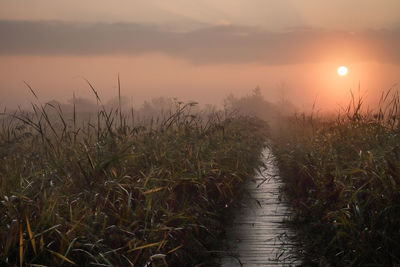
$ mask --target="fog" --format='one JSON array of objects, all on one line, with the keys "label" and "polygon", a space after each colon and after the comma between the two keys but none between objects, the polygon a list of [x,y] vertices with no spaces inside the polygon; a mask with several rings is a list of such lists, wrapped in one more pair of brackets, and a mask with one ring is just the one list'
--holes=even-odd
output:
[{"label": "fog", "polygon": [[[349,103],[350,91],[360,91],[368,105],[374,106],[382,91],[397,87],[400,71],[400,54],[397,50],[400,45],[400,28],[350,31],[303,27],[299,27],[277,32],[256,27],[227,25],[214,26],[206,25],[201,28],[183,31],[172,31],[153,24],[129,23],[87,23],[52,21],[0,21],[0,34],[5,37],[0,44],[0,107],[14,108],[18,105],[27,106],[33,100],[24,81],[33,88],[43,102],[55,99],[64,103],[74,95],[89,99],[94,97],[86,81],[90,81],[105,101],[117,96],[117,77],[120,76],[122,94],[134,107],[140,107],[145,100],[161,97],[175,98],[185,101],[196,101],[203,105],[210,104],[222,107],[225,99],[232,94],[238,97],[249,95],[254,88],[259,87],[263,96],[270,102],[277,103],[283,98],[291,102],[298,110],[309,111],[315,101],[318,110],[331,111]],[[339,65],[348,65],[349,75],[340,78],[335,71]]]},{"label": "fog", "polygon": [[317,98],[317,106],[322,109],[334,109],[346,102],[350,96],[350,90],[357,91],[360,83],[362,92],[372,98],[379,95],[381,91],[391,88],[398,80],[400,69],[398,65],[370,62],[349,65],[350,71],[348,77],[338,77],[336,73],[337,62],[268,66],[253,64],[194,65],[185,61],[158,54],[137,56],[94,56],[90,57],[68,56],[1,56],[0,61],[1,70],[0,75],[1,106],[15,107],[17,104],[25,106],[33,99],[23,80],[30,84],[43,102],[54,99],[65,101],[71,98],[73,93],[80,97],[95,99],[85,79],[91,82],[105,101],[117,95],[117,76],[120,75],[122,95],[128,98],[134,106],[140,106],[144,101],[158,96],[176,97],[184,101],[194,100],[204,104],[221,105],[228,95],[244,96],[258,85],[265,98],[273,102],[285,97],[301,109],[307,110]]}]

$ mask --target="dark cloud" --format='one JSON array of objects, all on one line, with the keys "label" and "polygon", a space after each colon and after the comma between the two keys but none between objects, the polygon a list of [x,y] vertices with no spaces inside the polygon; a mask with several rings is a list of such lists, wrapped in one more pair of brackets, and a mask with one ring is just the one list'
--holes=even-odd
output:
[{"label": "dark cloud", "polygon": [[71,23],[52,21],[33,22],[29,21],[0,21],[0,54],[76,55],[121,54],[139,54],[151,52],[159,52],[186,59],[198,64],[233,63],[290,64],[305,63],[336,59],[340,60],[375,61],[400,64],[400,29],[367,31],[357,33],[305,28],[295,28],[285,32],[273,32],[261,31],[253,28],[232,26],[215,26],[189,32],[171,32],[163,30],[156,26],[130,23],[100,24]]}]

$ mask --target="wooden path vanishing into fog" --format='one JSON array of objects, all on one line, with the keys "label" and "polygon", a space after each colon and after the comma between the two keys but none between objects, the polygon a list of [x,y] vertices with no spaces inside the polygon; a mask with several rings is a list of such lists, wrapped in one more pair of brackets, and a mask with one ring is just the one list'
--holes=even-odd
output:
[{"label": "wooden path vanishing into fog", "polygon": [[299,265],[290,254],[293,245],[289,239],[292,233],[282,222],[290,213],[289,208],[281,201],[279,189],[281,184],[277,176],[277,168],[274,164],[272,155],[269,149],[266,149],[263,154],[264,159],[267,169],[246,184],[249,193],[241,200],[241,207],[235,212],[232,225],[227,230],[227,238],[223,256],[221,260],[221,266],[225,267],[246,266],[294,266]]}]

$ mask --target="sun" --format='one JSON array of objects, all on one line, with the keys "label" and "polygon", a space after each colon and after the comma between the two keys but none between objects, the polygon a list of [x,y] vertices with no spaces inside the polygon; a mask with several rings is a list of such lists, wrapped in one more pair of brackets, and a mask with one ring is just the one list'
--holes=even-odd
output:
[{"label": "sun", "polygon": [[339,76],[346,76],[348,72],[348,68],[345,66],[340,66],[339,68],[338,66],[337,72]]}]

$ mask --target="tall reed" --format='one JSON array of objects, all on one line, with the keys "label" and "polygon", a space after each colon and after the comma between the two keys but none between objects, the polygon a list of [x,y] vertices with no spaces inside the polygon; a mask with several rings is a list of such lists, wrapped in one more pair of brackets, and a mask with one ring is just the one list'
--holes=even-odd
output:
[{"label": "tall reed", "polygon": [[363,101],[354,97],[342,114],[330,119],[320,117],[300,116],[289,118],[279,134],[274,137],[275,145],[274,150],[278,159],[281,175],[286,184],[284,192],[291,201],[296,213],[292,221],[293,226],[297,229],[299,241],[304,245],[299,250],[306,264],[330,266],[394,266],[400,262],[400,130],[398,109],[399,97],[398,92],[390,91],[382,94],[380,107],[374,112],[363,109]]},{"label": "tall reed", "polygon": [[187,266],[209,263],[212,257],[208,251],[214,250],[224,230],[222,221],[225,207],[235,201],[241,182],[248,178],[261,163],[258,159],[265,140],[265,125],[257,119],[229,116],[217,113],[208,115],[194,114],[188,110],[196,103],[179,104],[174,112],[164,118],[155,119],[144,125],[128,124],[135,119],[122,111],[120,101],[117,110],[107,110],[93,86],[88,82],[97,99],[98,107],[95,120],[90,119],[80,125],[79,115],[74,108],[70,116],[58,106],[41,104],[34,91],[36,102],[32,104],[32,112],[19,111],[3,115],[0,133],[0,262],[4,266],[26,265],[37,266],[42,265],[51,266],[70,265],[87,266],[170,266],[174,265]]}]

